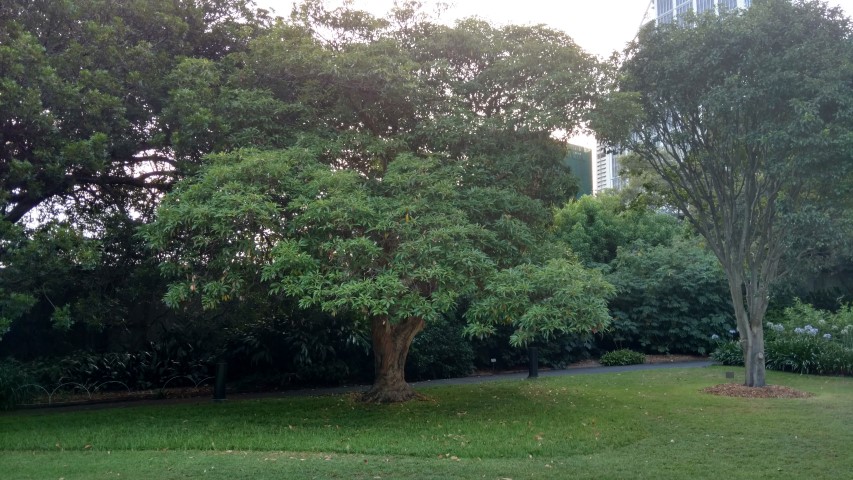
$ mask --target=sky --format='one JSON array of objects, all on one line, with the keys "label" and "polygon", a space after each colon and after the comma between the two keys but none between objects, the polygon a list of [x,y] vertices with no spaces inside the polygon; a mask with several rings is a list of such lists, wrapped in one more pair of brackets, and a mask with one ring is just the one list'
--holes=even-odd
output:
[{"label": "sky", "polygon": [[[449,7],[440,15],[439,21],[450,24],[458,19],[476,16],[497,25],[518,24],[522,25],[541,24],[566,32],[581,47],[588,52],[605,58],[615,51],[621,51],[634,37],[644,21],[652,18],[653,13],[650,0],[443,0]],[[353,7],[366,10],[378,16],[384,15],[393,5],[393,0],[353,0]],[[255,0],[258,7],[274,9],[277,15],[289,16],[294,0]],[[840,6],[849,16],[853,11],[853,0],[827,0],[830,6]],[[594,149],[595,141],[591,136],[581,135],[571,139],[574,143]],[[328,5],[339,5],[342,0],[327,0]],[[436,4],[435,0],[422,0],[427,6]]]}]

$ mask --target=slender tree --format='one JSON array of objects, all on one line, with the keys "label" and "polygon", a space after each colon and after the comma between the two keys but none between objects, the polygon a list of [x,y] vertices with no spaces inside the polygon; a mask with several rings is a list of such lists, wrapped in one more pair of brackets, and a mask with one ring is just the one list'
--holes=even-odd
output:
[{"label": "slender tree", "polygon": [[618,91],[600,106],[597,129],[614,148],[626,148],[648,163],[665,182],[668,202],[678,208],[704,238],[721,263],[727,277],[739,333],[744,350],[747,386],[765,386],[763,322],[773,283],[789,266],[782,263],[783,256],[793,248],[791,229],[805,217],[848,195],[851,166],[853,105],[853,46],[850,22],[840,10],[816,1],[767,0],[754,2],[751,9],[718,16],[703,16],[681,24],[647,25],[629,48],[619,73]]}]

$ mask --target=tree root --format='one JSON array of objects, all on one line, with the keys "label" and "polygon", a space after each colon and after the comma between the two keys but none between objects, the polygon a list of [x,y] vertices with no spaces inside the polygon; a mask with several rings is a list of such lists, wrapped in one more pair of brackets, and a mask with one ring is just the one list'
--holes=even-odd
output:
[{"label": "tree root", "polygon": [[406,402],[410,400],[424,398],[419,394],[408,384],[404,384],[406,387],[385,388],[375,386],[360,396],[359,401],[366,403],[378,403],[382,404]]}]

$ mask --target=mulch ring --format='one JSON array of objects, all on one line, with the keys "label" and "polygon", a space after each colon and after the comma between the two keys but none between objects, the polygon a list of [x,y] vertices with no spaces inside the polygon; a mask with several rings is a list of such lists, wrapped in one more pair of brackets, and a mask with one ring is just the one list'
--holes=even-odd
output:
[{"label": "mulch ring", "polygon": [[814,396],[812,393],[800,391],[788,387],[777,385],[769,385],[762,387],[750,387],[740,384],[728,383],[705,388],[701,392],[722,396],[748,398],[808,398]]}]

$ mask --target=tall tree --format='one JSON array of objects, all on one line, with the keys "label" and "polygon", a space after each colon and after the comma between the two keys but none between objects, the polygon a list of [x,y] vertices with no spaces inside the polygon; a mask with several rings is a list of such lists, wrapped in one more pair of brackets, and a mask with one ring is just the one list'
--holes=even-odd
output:
[{"label": "tall tree", "polygon": [[[345,8],[329,11],[313,0],[299,8],[291,22],[281,22],[240,57],[246,66],[244,80],[267,79],[271,93],[299,104],[306,128],[293,149],[267,152],[240,152],[222,157],[165,199],[157,220],[147,231],[148,240],[162,255],[165,271],[175,279],[166,298],[175,305],[197,297],[210,309],[239,297],[245,289],[257,289],[332,313],[348,313],[371,330],[377,378],[367,400],[399,402],[415,395],[404,379],[404,365],[411,341],[424,325],[454,308],[460,298],[485,290],[493,300],[470,316],[472,334],[487,334],[498,319],[516,324],[518,344],[559,331],[587,331],[608,323],[604,299],[611,290],[599,273],[588,272],[555,248],[547,248],[550,208],[573,197],[576,187],[569,172],[560,165],[566,145],[551,135],[557,127],[572,132],[587,109],[596,89],[596,63],[564,35],[541,27],[495,27],[471,20],[447,28],[425,21],[409,3],[385,20]],[[504,296],[510,283],[517,296]]]},{"label": "tall tree", "polygon": [[747,367],[746,386],[765,386],[763,319],[769,302],[771,284],[787,269],[782,257],[793,247],[791,231],[802,218],[848,196],[851,167],[853,106],[853,45],[850,22],[840,10],[816,1],[767,0],[754,2],[751,9],[718,16],[702,16],[685,23],[646,26],[629,49],[620,70],[618,89],[600,108],[597,129],[616,148],[627,148],[649,164],[666,182],[669,203],[677,207],[704,238],[721,263],[727,277]]},{"label": "tall tree", "polygon": [[[164,191],[200,156],[198,152],[182,151],[175,137],[198,135],[191,120],[202,121],[206,111],[199,109],[191,119],[169,115],[181,95],[181,70],[174,71],[187,57],[215,62],[246,47],[249,39],[264,25],[264,17],[249,8],[250,0],[173,1],[169,0],[116,2],[105,0],[22,1],[12,0],[0,6],[0,70],[2,77],[0,84],[0,175],[2,220],[15,223],[32,210],[49,202],[62,208],[68,216],[84,210],[134,208],[145,214],[151,207],[150,197]],[[196,85],[208,79],[210,73],[196,68]],[[210,150],[205,144],[200,153]]]},{"label": "tall tree", "polygon": [[[143,311],[131,291],[162,291],[165,287],[147,273],[153,269],[134,236],[136,227],[150,220],[159,198],[180,178],[196,169],[204,153],[248,145],[287,145],[294,140],[283,133],[293,122],[293,113],[266,90],[247,86],[234,74],[240,64],[234,60],[271,22],[264,11],[253,9],[251,0],[31,0],[0,1],[0,236],[0,306],[0,323],[9,324],[39,302],[47,306],[37,316],[56,314],[71,320],[87,318],[97,324],[125,318],[131,310]],[[88,251],[97,254],[81,264],[70,251]],[[146,283],[118,286],[145,278]]]}]

